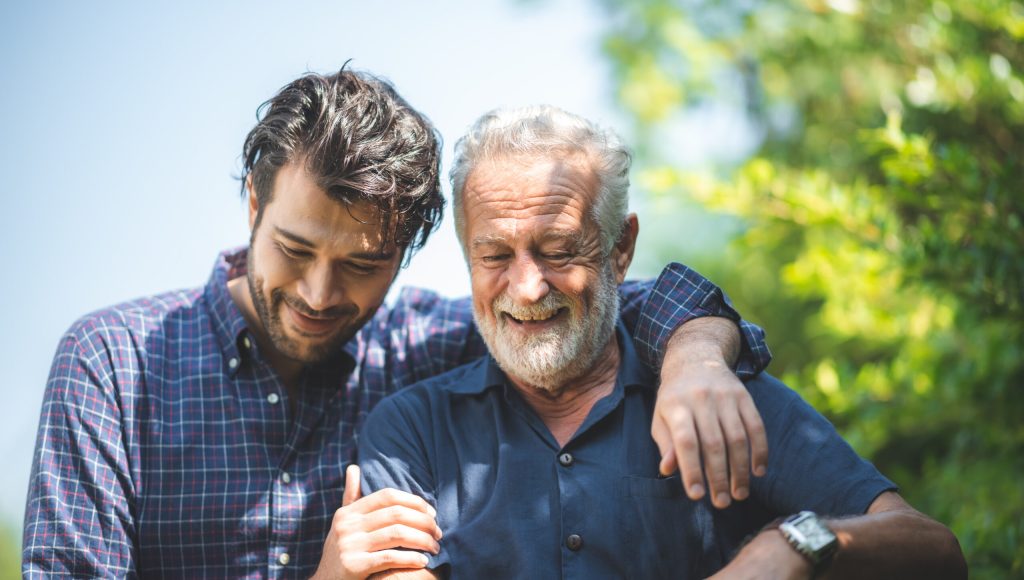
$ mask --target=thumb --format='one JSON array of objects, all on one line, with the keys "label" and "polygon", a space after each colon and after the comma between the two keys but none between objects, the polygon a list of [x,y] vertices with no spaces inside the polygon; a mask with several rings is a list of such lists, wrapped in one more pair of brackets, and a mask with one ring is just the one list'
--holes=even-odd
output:
[{"label": "thumb", "polygon": [[360,478],[360,469],[358,465],[353,463],[348,466],[346,470],[346,475],[342,506],[347,506],[357,500],[361,497]]}]

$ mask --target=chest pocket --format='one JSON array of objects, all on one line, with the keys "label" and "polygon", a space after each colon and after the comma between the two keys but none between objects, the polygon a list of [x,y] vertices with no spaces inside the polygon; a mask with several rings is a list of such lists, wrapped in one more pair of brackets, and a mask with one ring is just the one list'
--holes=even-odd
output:
[{"label": "chest pocket", "polygon": [[679,475],[668,478],[649,478],[627,475],[620,480],[620,507],[621,527],[630,555],[630,578],[701,578],[701,561],[706,549],[711,546],[713,534],[710,509],[705,500],[694,502],[685,495]]}]

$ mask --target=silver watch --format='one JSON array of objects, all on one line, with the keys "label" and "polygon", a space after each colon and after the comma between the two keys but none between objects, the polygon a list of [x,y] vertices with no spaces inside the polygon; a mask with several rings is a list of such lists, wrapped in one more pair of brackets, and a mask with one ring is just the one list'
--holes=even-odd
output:
[{"label": "silver watch", "polygon": [[829,565],[838,548],[838,541],[836,536],[828,526],[812,511],[803,511],[789,517],[780,524],[778,529],[794,549],[805,557],[811,562],[815,575],[822,573]]}]

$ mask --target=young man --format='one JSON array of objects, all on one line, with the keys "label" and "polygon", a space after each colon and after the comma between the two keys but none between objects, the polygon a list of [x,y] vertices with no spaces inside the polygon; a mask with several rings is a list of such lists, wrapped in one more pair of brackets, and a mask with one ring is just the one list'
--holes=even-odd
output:
[{"label": "young man", "polygon": [[[344,70],[329,76],[307,74],[286,86],[266,104],[265,114],[247,138],[243,153],[251,232],[249,248],[221,253],[206,287],[145,298],[88,315],[72,326],[59,345],[45,394],[25,520],[23,570],[26,576],[308,577],[318,566],[334,512],[341,506],[344,468],[354,459],[356,428],[382,396],[483,355],[468,300],[447,301],[424,291],[406,291],[391,309],[380,306],[403,261],[424,243],[441,218],[443,206],[438,177],[439,145],[433,127],[386,83],[367,75]],[[692,318],[711,314],[738,319],[714,286],[685,268],[669,267],[641,312],[650,285],[624,285],[625,323],[647,342],[639,347],[655,361],[674,327]],[[666,417],[701,413],[715,430],[701,430],[705,441],[750,425],[756,464],[765,460],[756,416],[741,418],[746,392],[731,373],[670,361],[665,367],[680,369],[664,386],[676,403],[666,405]],[[391,532],[412,529],[402,508],[410,496],[392,493],[359,503],[373,518],[360,529],[380,540],[365,549],[369,555],[401,544]],[[723,353],[735,349],[737,330],[732,320],[704,318],[701,332],[690,332],[697,347],[673,349],[684,354],[706,346],[708,359],[724,368]],[[758,329],[745,325],[747,345],[738,369],[748,374],[760,370],[769,360]],[[731,396],[732,407],[689,409],[677,402],[706,389]],[[746,440],[733,456],[733,487],[746,486]],[[718,454],[719,492],[725,494],[723,453]]]}]

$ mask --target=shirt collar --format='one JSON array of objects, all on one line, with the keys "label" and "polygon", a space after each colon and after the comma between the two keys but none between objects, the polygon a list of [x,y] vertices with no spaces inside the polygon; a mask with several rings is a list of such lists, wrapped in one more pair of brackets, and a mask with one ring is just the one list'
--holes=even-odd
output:
[{"label": "shirt collar", "polygon": [[[226,372],[233,378],[240,369],[258,356],[258,347],[254,338],[248,328],[248,323],[233,300],[227,287],[228,282],[238,277],[247,276],[248,247],[241,247],[221,252],[218,256],[210,278],[204,290],[204,294],[209,306],[213,330],[222,351]],[[344,377],[354,369],[358,336],[357,332],[357,337],[350,340],[336,358],[308,369],[314,376],[334,377],[341,373]],[[312,380],[311,384],[319,384],[325,381]]]},{"label": "shirt collar", "polygon": [[[617,376],[617,384],[627,387],[655,388],[656,384],[653,373],[639,358],[634,347],[632,338],[620,319],[616,326],[616,332],[620,354],[620,361]],[[475,368],[471,369],[464,380],[458,381],[450,386],[450,390],[454,393],[470,395],[479,394],[493,387],[503,387],[507,381],[506,376],[492,355],[488,354],[482,363],[475,363]]]},{"label": "shirt collar", "polygon": [[224,251],[219,254],[210,277],[204,290],[204,295],[209,307],[212,328],[223,353],[227,372],[233,377],[238,371],[245,357],[241,354],[250,352],[254,346],[254,341],[248,334],[246,321],[231,297],[227,287],[229,281],[240,276],[245,276],[247,271],[247,248],[243,247]]}]

